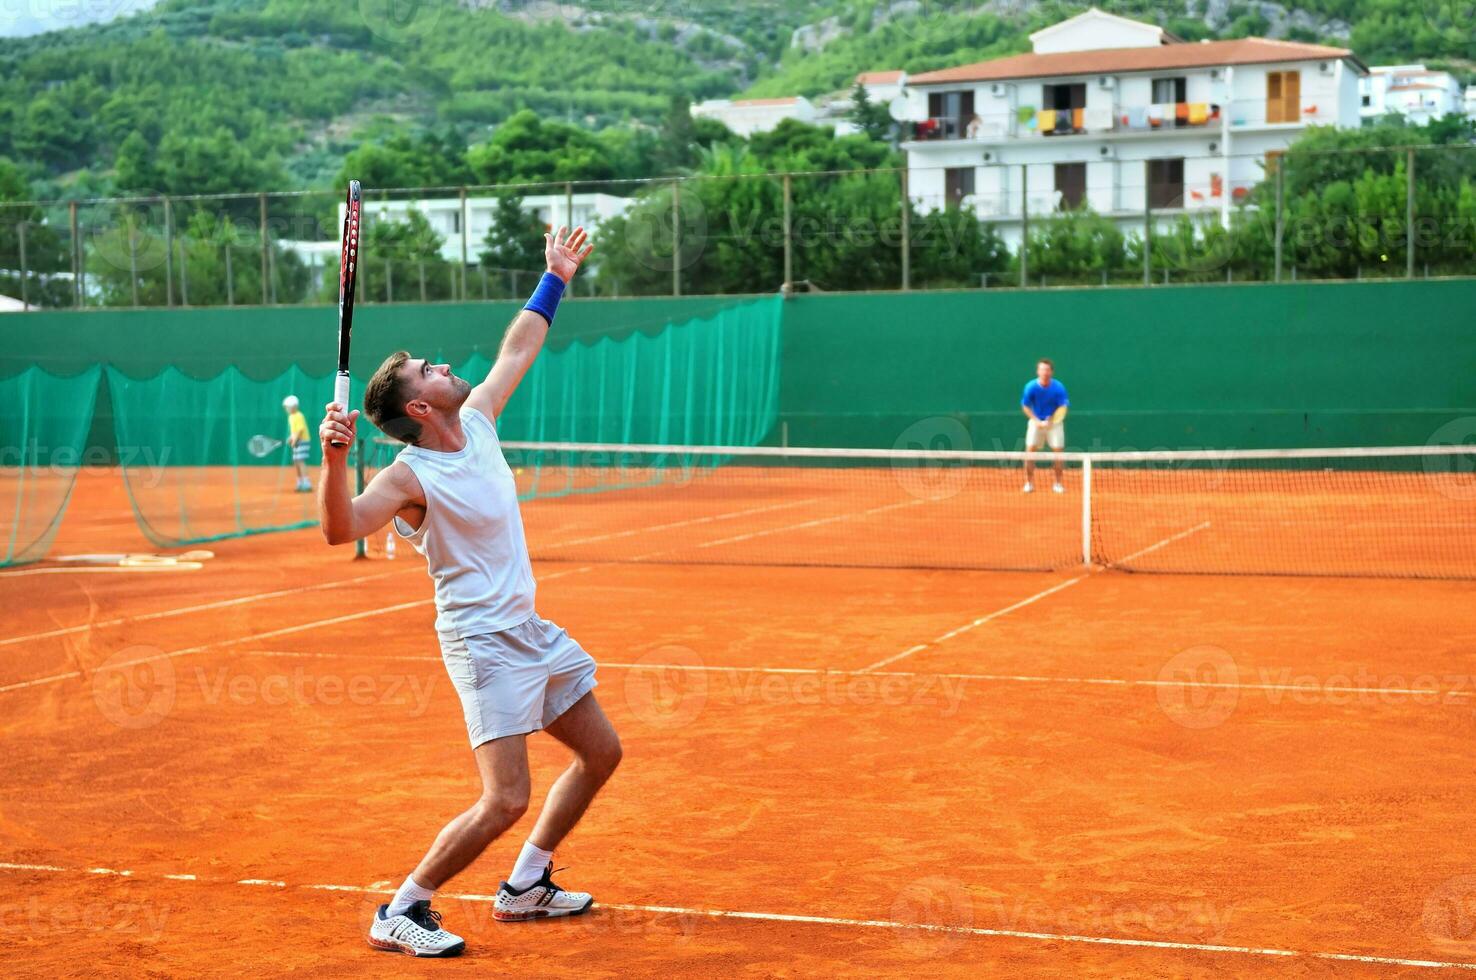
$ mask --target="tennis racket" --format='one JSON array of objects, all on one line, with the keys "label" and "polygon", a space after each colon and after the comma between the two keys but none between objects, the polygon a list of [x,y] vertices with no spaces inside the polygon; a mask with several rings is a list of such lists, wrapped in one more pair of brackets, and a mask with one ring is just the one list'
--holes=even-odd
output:
[{"label": "tennis racket", "polygon": [[[340,267],[338,363],[335,381],[334,400],[347,415],[349,409],[350,385],[349,363],[352,319],[354,305],[361,218],[361,183],[357,180],[349,180],[342,236],[342,247]],[[334,442],[335,447],[342,447],[346,443]]]},{"label": "tennis racket", "polygon": [[264,458],[283,445],[283,441],[263,435],[256,435],[249,438],[247,447],[250,454],[258,458]]}]

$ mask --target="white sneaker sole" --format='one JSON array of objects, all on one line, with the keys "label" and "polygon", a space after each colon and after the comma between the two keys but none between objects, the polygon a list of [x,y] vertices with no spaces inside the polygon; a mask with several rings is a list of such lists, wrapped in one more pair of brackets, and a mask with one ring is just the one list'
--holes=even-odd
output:
[{"label": "white sneaker sole", "polygon": [[563,917],[584,914],[595,904],[592,897],[583,906],[576,909],[558,909],[538,908],[512,911],[506,910],[494,910],[493,916],[495,920],[503,922],[526,921],[543,918]]},{"label": "white sneaker sole", "polygon": [[367,938],[369,945],[377,950],[402,953],[420,958],[446,958],[458,956],[465,950],[465,941],[460,942],[443,950],[431,951],[421,951],[412,946],[392,940],[379,939],[371,935]]}]

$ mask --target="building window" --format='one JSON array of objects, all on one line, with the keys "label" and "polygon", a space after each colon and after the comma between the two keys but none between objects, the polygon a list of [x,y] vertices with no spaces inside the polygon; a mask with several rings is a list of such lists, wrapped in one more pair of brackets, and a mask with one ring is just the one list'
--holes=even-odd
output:
[{"label": "building window", "polygon": [[1055,165],[1055,189],[1058,194],[1058,210],[1076,210],[1084,206],[1086,199],[1086,162],[1060,163]]},{"label": "building window", "polygon": [[451,214],[451,233],[458,235],[461,233],[462,214],[459,208]]},{"label": "building window", "polygon": [[963,198],[975,193],[975,168],[945,168],[945,202],[947,209],[954,210],[958,208]]},{"label": "building window", "polygon": [[1167,78],[1156,78],[1152,80],[1152,103],[1157,104],[1177,104],[1187,101],[1187,77],[1169,77]]},{"label": "building window", "polygon": [[1148,196],[1148,206],[1155,209],[1174,208],[1183,208],[1184,196],[1184,158],[1146,160]]},{"label": "building window", "polygon": [[943,138],[955,139],[961,138],[968,123],[974,114],[974,90],[960,90],[929,93],[929,118],[935,120]]},{"label": "building window", "polygon": [[1274,123],[1301,122],[1300,94],[1300,71],[1273,72],[1267,72],[1267,93],[1266,122]]},{"label": "building window", "polygon": [[1371,94],[1363,94],[1361,98],[1361,102],[1362,106],[1367,107],[1371,106]]}]

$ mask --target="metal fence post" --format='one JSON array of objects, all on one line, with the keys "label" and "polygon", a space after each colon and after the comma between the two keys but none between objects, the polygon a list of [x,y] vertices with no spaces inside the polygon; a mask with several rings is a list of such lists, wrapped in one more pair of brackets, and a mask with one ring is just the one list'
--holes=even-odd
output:
[{"label": "metal fence post", "polygon": [[1029,225],[1028,190],[1028,165],[1021,163],[1021,184],[1022,224],[1021,238],[1018,252],[1020,269],[1020,286],[1025,289],[1028,285],[1028,247]]},{"label": "metal fence post", "polygon": [[783,259],[784,270],[783,287],[786,294],[792,293],[793,289],[792,195],[791,176],[788,172],[783,177]]},{"label": "metal fence post", "polygon": [[233,289],[232,252],[231,243],[228,241],[224,243],[224,259],[227,301],[228,306],[234,306]]},{"label": "metal fence post", "polygon": [[81,292],[79,270],[79,242],[78,209],[77,202],[73,201],[69,203],[69,220],[71,239],[71,253],[72,287],[74,298],[74,306],[81,307]]},{"label": "metal fence post", "polygon": [[270,277],[269,258],[270,245],[268,240],[267,197],[265,193],[260,193],[258,197],[259,209],[259,234],[261,245],[260,267],[261,285],[261,305],[269,305],[269,281]]},{"label": "metal fence post", "polygon": [[1415,257],[1415,190],[1416,186],[1415,175],[1415,151],[1413,147],[1407,149],[1406,226],[1406,278],[1414,279]]},{"label": "metal fence post", "polygon": [[1143,286],[1152,286],[1151,270],[1153,229],[1151,199],[1151,188],[1145,185],[1144,218],[1143,256]]},{"label": "metal fence post", "polygon": [[672,268],[672,296],[681,296],[681,273],[680,260],[681,240],[680,217],[680,181],[674,181],[672,195],[673,247]]},{"label": "metal fence post", "polygon": [[130,286],[131,306],[139,307],[138,290],[137,247],[137,231],[134,216],[130,214],[128,218],[128,235]]},{"label": "metal fence post", "polygon": [[178,243],[180,255],[180,272],[181,306],[188,307],[188,274],[187,269],[188,263],[187,240],[186,236],[180,236]]},{"label": "metal fence post", "polygon": [[393,267],[392,260],[387,259],[385,264],[386,270],[386,303],[393,303]]},{"label": "metal fence post", "polygon": [[423,304],[427,300],[425,271],[425,266],[423,258],[417,260],[420,300]]},{"label": "metal fence post", "polygon": [[21,297],[23,305],[23,310],[29,310],[28,292],[27,236],[26,232],[28,221],[22,220],[17,227],[19,252]]},{"label": "metal fence post", "polygon": [[904,168],[899,173],[901,216],[901,289],[909,292],[911,288],[911,268],[910,257],[911,236],[910,222],[911,212],[908,173]]},{"label": "metal fence post", "polygon": [[166,292],[166,306],[174,307],[173,259],[172,203],[166,195],[163,200],[165,230],[165,270]]},{"label": "metal fence post", "polygon": [[1279,283],[1282,279],[1284,227],[1284,170],[1288,161],[1285,154],[1276,158],[1274,234],[1274,281]]},{"label": "metal fence post", "polygon": [[462,186],[459,190],[461,239],[460,297],[463,302],[467,299],[467,286],[466,282],[469,257],[468,229],[469,217],[466,186]]}]

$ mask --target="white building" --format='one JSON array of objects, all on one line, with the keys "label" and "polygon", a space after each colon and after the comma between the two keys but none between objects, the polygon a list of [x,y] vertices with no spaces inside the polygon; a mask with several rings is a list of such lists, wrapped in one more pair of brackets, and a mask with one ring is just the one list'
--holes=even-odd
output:
[{"label": "white building", "polygon": [[1434,119],[1453,114],[1466,113],[1465,95],[1458,80],[1447,72],[1429,70],[1423,64],[1390,66],[1372,66],[1369,75],[1360,80],[1361,116],[1369,122],[1390,113],[1401,115],[1413,124],[1423,125]]},{"label": "white building", "polygon": [[1148,207],[1164,222],[1188,212],[1229,219],[1230,208],[1264,177],[1272,160],[1311,125],[1360,126],[1358,83],[1368,70],[1348,49],[1254,38],[1189,44],[1160,28],[1093,9],[1031,35],[1034,52],[912,76],[907,84],[914,137],[905,143],[910,194],[922,210],[967,206],[993,222],[1013,248],[1021,238],[1022,203],[1034,215],[1083,206],[1117,219],[1125,231],[1141,228]]},{"label": "white building", "polygon": [[[423,214],[435,232],[442,237],[441,254],[447,261],[460,262],[462,255],[462,225],[466,225],[467,261],[475,264],[485,236],[493,225],[498,203],[496,196],[469,196],[464,203],[457,197],[381,201],[367,200],[362,204],[366,223],[379,219],[404,221],[408,212],[414,210]],[[605,194],[576,192],[572,194],[532,194],[521,196],[521,209],[533,214],[547,227],[596,227],[599,222],[624,213],[632,203],[632,199]],[[339,205],[339,220],[341,224],[344,205]],[[331,249],[337,249],[337,242],[328,243]]]},{"label": "white building", "polygon": [[710,118],[721,122],[736,134],[747,138],[755,133],[772,131],[784,120],[792,118],[807,123],[815,123],[821,114],[807,98],[791,97],[739,100],[711,99],[692,106],[690,111],[693,118]]}]

